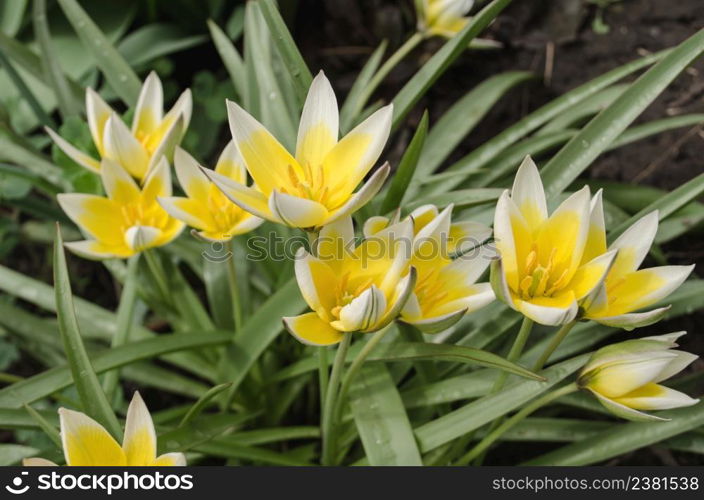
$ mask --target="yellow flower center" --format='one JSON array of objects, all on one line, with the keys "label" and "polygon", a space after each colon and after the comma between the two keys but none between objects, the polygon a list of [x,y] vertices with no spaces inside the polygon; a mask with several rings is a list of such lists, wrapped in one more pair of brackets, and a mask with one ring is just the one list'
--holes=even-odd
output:
[{"label": "yellow flower center", "polygon": [[243,219],[245,212],[238,206],[230,201],[221,191],[216,185],[210,184],[207,202],[207,207],[212,217],[215,227],[219,230],[225,233],[237,225]]},{"label": "yellow flower center", "polygon": [[332,315],[335,319],[340,319],[340,311],[353,300],[367,289],[373,282],[373,278],[367,278],[355,286],[350,286],[350,273],[346,272],[341,278],[336,285],[334,293],[336,305],[330,311]]},{"label": "yellow flower center", "polygon": [[155,202],[147,202],[140,198],[120,206],[123,220],[123,226],[117,230],[124,232],[131,227],[136,226],[148,226],[158,228],[162,228],[167,225],[169,218],[168,214]]},{"label": "yellow flower center", "polygon": [[281,188],[281,192],[314,201],[326,206],[330,211],[338,206],[329,206],[330,200],[330,190],[326,183],[325,171],[321,165],[314,167],[306,162],[301,165],[301,169],[298,173],[291,164],[288,167],[288,176],[289,186]]},{"label": "yellow flower center", "polygon": [[531,250],[528,254],[525,261],[523,275],[519,282],[519,288],[518,292],[522,299],[527,299],[538,297],[551,296],[565,286],[569,282],[568,270],[557,266],[555,262],[555,257],[557,252],[557,248],[552,248],[546,261],[544,259],[541,264],[540,253],[537,244],[533,243]]},{"label": "yellow flower center", "polygon": [[448,297],[447,284],[438,279],[440,268],[435,268],[426,273],[418,277],[414,292],[422,309],[426,314]]}]

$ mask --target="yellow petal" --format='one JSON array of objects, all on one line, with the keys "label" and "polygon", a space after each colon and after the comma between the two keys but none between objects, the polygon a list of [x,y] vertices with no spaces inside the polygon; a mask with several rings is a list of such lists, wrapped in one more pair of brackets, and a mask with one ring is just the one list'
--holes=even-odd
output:
[{"label": "yellow petal", "polygon": [[71,220],[94,238],[108,245],[121,245],[123,236],[120,229],[123,225],[123,219],[119,205],[112,200],[100,196],[75,193],[64,193],[57,195],[58,203]]},{"label": "yellow petal", "polygon": [[602,196],[602,191],[600,188],[594,196],[590,204],[590,219],[587,240],[581,262],[585,263],[606,252],[607,248],[606,243],[606,238]]},{"label": "yellow petal", "polygon": [[176,147],[174,157],[174,165],[177,177],[180,185],[189,198],[205,202],[208,198],[210,183],[202,171],[195,159],[187,152],[179,147]]},{"label": "yellow petal", "polygon": [[141,179],[146,175],[150,159],[148,153],[142,145],[132,134],[119,116],[113,114],[108,119],[105,125],[103,141],[105,150],[105,158],[112,160],[120,165],[130,173],[134,177]]},{"label": "yellow petal", "polygon": [[293,168],[296,173],[302,173],[299,165],[286,149],[255,119],[248,113],[232,101],[228,101],[228,115],[230,127],[234,140],[257,187],[267,196],[275,189],[288,186],[289,182],[289,168]]},{"label": "yellow petal", "polygon": [[45,126],[45,130],[57,146],[68,156],[74,161],[85,168],[97,173],[100,171],[100,162],[87,154],[81,151],[64,139],[51,129]]},{"label": "yellow petal", "polygon": [[142,196],[143,202],[148,204],[155,203],[158,197],[167,197],[172,195],[172,186],[170,169],[166,158],[162,157],[155,167],[150,171],[144,180],[144,184],[142,190]]},{"label": "yellow petal", "polygon": [[645,216],[640,219],[624,232],[609,248],[618,250],[618,256],[609,277],[609,281],[614,281],[619,279],[626,274],[637,270],[649,251],[657,232],[659,216],[658,211],[654,211]]},{"label": "yellow petal", "polygon": [[72,466],[123,466],[127,465],[125,454],[113,437],[99,424],[89,417],[82,413],[60,408],[59,413],[61,429],[61,435],[66,463]]},{"label": "yellow petal", "polygon": [[331,223],[339,218],[352,214],[365,205],[379,192],[390,172],[390,167],[387,162],[378,169],[372,175],[358,191],[348,198],[344,204],[331,212],[329,217],[325,222],[325,224]]},{"label": "yellow petal", "polygon": [[108,198],[119,204],[126,204],[134,201],[142,195],[139,188],[132,178],[124,168],[118,164],[108,159],[103,159],[101,166],[101,174],[102,182]]},{"label": "yellow petal", "polygon": [[614,399],[614,401],[627,407],[639,410],[661,410],[689,406],[699,403],[699,399],[694,399],[683,393],[654,383],[649,383],[620,397]]},{"label": "yellow petal", "polygon": [[154,460],[151,465],[156,467],[169,466],[186,466],[186,459],[184,453],[167,453],[162,455],[161,455]]},{"label": "yellow petal", "polygon": [[233,141],[231,139],[223,150],[217,161],[215,169],[216,172],[229,178],[241,184],[246,185],[246,170],[243,157],[242,157]]},{"label": "yellow petal", "polygon": [[343,334],[331,327],[329,323],[323,321],[316,313],[312,312],[298,316],[282,318],[288,331],[301,342],[305,344],[317,346],[325,346],[337,344],[342,340]]},{"label": "yellow petal", "polygon": [[568,286],[575,294],[578,301],[593,292],[595,288],[601,284],[605,278],[613,262],[616,255],[616,251],[612,251],[599,256],[589,262],[583,265],[578,268]]},{"label": "yellow petal", "polygon": [[135,254],[135,251],[130,248],[123,242],[117,246],[110,246],[99,242],[95,240],[85,240],[65,243],[65,247],[74,253],[84,258],[91,260],[99,260],[117,258],[127,258]]},{"label": "yellow petal", "polygon": [[140,93],[135,109],[131,132],[137,136],[146,136],[153,132],[159,125],[162,121],[163,107],[163,91],[161,82],[155,71],[151,71],[145,80]]},{"label": "yellow petal", "polygon": [[104,140],[104,132],[107,120],[114,112],[110,106],[91,88],[86,88],[86,114],[89,127],[95,145],[101,157],[105,155]]},{"label": "yellow petal", "polygon": [[202,171],[222,192],[228,199],[244,210],[252,214],[265,219],[281,223],[280,219],[272,214],[269,208],[268,201],[264,194],[257,190],[236,182],[228,177],[207,169],[202,169]]},{"label": "yellow petal", "polygon": [[[335,298],[335,292],[339,277],[335,275],[327,262],[318,259],[308,254],[302,247],[297,253],[294,266],[296,278],[303,297],[307,304],[322,317],[327,317],[329,311],[336,305]],[[333,319],[329,317],[326,319]]]},{"label": "yellow petal", "polygon": [[537,167],[529,155],[525,157],[516,174],[511,192],[511,198],[522,214],[525,221],[532,230],[537,229],[548,218],[546,199],[541,179]]},{"label": "yellow petal", "polygon": [[158,201],[162,208],[170,215],[175,218],[184,222],[189,226],[204,231],[215,231],[216,228],[212,221],[211,215],[203,203],[197,200],[183,197],[159,197]]},{"label": "yellow petal", "polygon": [[578,307],[576,299],[572,290],[552,297],[538,297],[528,300],[523,300],[515,296],[513,298],[514,303],[519,311],[537,323],[549,326],[555,326],[564,324],[573,320],[578,312]]},{"label": "yellow petal", "polygon": [[617,398],[625,395],[643,386],[656,380],[662,371],[676,356],[668,351],[648,353],[648,357],[639,356],[627,357],[620,361],[614,362],[597,370],[588,381],[587,385],[591,389],[608,398]]},{"label": "yellow petal", "polygon": [[271,213],[285,224],[292,227],[307,228],[322,226],[328,217],[328,212],[325,206],[315,201],[286,194],[275,190],[271,192],[268,205]]},{"label": "yellow petal", "polygon": [[337,143],[339,127],[338,107],[336,98],[330,83],[321,70],[311,84],[303,109],[299,125],[296,152],[296,158],[301,165],[309,165],[313,167],[321,166],[325,157]]},{"label": "yellow petal", "polygon": [[125,427],[125,432],[123,442],[123,450],[126,456],[128,466],[144,466],[149,465],[155,460],[156,454],[156,436],[154,427],[151,416],[139,392],[135,392],[129,406],[127,413]]},{"label": "yellow petal", "polygon": [[514,290],[518,290],[520,267],[525,261],[533,241],[530,229],[522,215],[511,199],[507,189],[499,198],[495,211],[494,224],[495,244],[501,259],[501,268],[506,280],[507,285]]}]

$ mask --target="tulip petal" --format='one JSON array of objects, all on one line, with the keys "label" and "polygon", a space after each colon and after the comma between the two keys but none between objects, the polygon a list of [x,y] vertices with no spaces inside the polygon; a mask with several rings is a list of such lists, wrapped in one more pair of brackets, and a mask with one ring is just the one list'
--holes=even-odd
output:
[{"label": "tulip petal", "polygon": [[241,184],[246,185],[247,178],[244,160],[238,150],[234,142],[230,140],[221,153],[219,157],[214,170],[218,173],[227,177]]},{"label": "tulip petal", "polygon": [[484,224],[471,221],[459,221],[451,224],[449,233],[448,250],[451,254],[463,254],[473,249],[482,244],[492,236],[492,229]]},{"label": "tulip petal", "polygon": [[379,192],[390,172],[390,165],[386,163],[378,168],[360,189],[355,193],[340,207],[332,211],[325,224],[327,224],[345,216],[350,215],[366,204]]},{"label": "tulip petal", "polygon": [[294,266],[296,278],[302,295],[307,304],[315,311],[330,321],[333,318],[327,317],[327,312],[336,305],[333,292],[337,286],[337,277],[327,263],[317,259],[301,248],[296,255]]},{"label": "tulip petal", "polygon": [[609,246],[609,249],[618,249],[619,254],[613,268],[611,275],[613,279],[617,279],[626,274],[637,270],[647,255],[657,233],[659,216],[658,211],[654,211],[641,218],[622,234]]},{"label": "tulip petal", "polygon": [[472,313],[493,302],[496,298],[493,289],[489,283],[479,283],[463,290],[464,295],[460,297],[453,299],[439,305],[433,309],[433,314],[446,314],[453,311],[463,310],[467,313]]},{"label": "tulip petal", "polygon": [[108,159],[104,159],[101,163],[101,179],[106,193],[109,198],[119,204],[127,204],[136,200],[141,196],[141,192],[138,186],[133,179],[122,166]]},{"label": "tulip petal", "polygon": [[635,313],[628,313],[614,316],[598,317],[592,318],[588,313],[584,318],[592,319],[597,322],[604,325],[624,329],[629,331],[641,327],[650,325],[658,322],[664,317],[671,307],[671,306],[664,307],[645,312]]},{"label": "tulip petal", "polygon": [[629,393],[644,385],[655,381],[663,370],[677,355],[666,351],[648,353],[647,358],[643,355],[629,357],[624,355],[610,363],[604,364],[591,375],[589,382],[589,387],[603,396],[610,398],[617,398]]},{"label": "tulip petal", "polygon": [[255,229],[260,226],[265,222],[264,219],[254,216],[248,213],[245,213],[237,224],[232,227],[230,231],[230,236],[234,236],[247,233]]},{"label": "tulip petal", "polygon": [[104,139],[105,157],[119,164],[125,169],[134,177],[141,179],[147,174],[150,159],[148,153],[140,142],[135,138],[119,116],[112,114],[105,124],[104,135]]},{"label": "tulip petal", "polygon": [[124,242],[119,246],[109,246],[101,243],[95,240],[82,240],[84,241],[68,242],[64,246],[77,255],[90,260],[99,260],[117,258],[126,258],[132,256],[135,252],[127,246]]},{"label": "tulip petal", "polygon": [[214,230],[210,214],[200,201],[193,199],[181,197],[158,197],[158,202],[165,211],[172,217],[184,222],[189,226],[204,231]]},{"label": "tulip petal", "polygon": [[161,140],[155,142],[154,148],[149,150],[151,153],[146,175],[156,166],[160,160],[164,158],[168,161],[172,161],[174,152],[181,139],[181,131],[183,127],[183,117],[179,116],[170,128],[161,136]]},{"label": "tulip petal", "polygon": [[586,298],[596,290],[604,281],[617,255],[617,251],[613,250],[596,257],[587,263],[580,266],[575,273],[569,285],[570,289],[573,290],[578,301]]},{"label": "tulip petal", "polygon": [[547,206],[543,185],[537,167],[530,156],[526,156],[519,168],[516,174],[511,191],[511,198],[520,211],[529,227],[534,230],[538,228],[548,217]]},{"label": "tulip petal", "polygon": [[380,322],[386,310],[386,298],[383,292],[373,284],[341,309],[339,315],[339,321],[335,321],[331,323],[332,327],[346,332],[365,331],[372,329]]},{"label": "tulip petal", "polygon": [[682,407],[691,406],[699,402],[699,399],[694,399],[683,393],[654,383],[650,383],[618,398],[614,398],[615,402],[633,409],[642,410],[662,410]]},{"label": "tulip petal", "polygon": [[72,466],[127,466],[125,453],[112,436],[98,423],[86,415],[82,413],[60,408],[59,413],[61,432],[61,436],[66,463]]},{"label": "tulip petal", "polygon": [[353,224],[351,216],[347,216],[339,219],[322,227],[315,242],[316,254],[319,259],[324,261],[330,265],[336,270],[339,266],[335,265],[349,256],[348,251],[354,248],[354,243],[355,237]]},{"label": "tulip petal", "polygon": [[438,208],[434,205],[430,204],[426,204],[415,208],[409,215],[414,221],[414,233],[418,234],[425,226],[431,222],[438,216],[439,212]]},{"label": "tulip petal", "polygon": [[57,195],[57,200],[60,206],[70,219],[84,231],[94,238],[109,245],[121,245],[123,236],[119,228],[123,225],[123,221],[119,205],[112,200],[100,196],[76,193],[62,193]]},{"label": "tulip petal", "polygon": [[515,296],[513,297],[517,310],[537,323],[549,326],[555,326],[564,324],[574,320],[578,311],[578,305],[573,292],[571,291],[551,297],[537,297],[527,301],[521,299]]},{"label": "tulip petal", "polygon": [[275,190],[271,192],[268,205],[271,213],[285,224],[292,227],[305,228],[311,228],[320,226],[327,220],[328,212],[325,206],[315,201],[294,196]]},{"label": "tulip petal", "polygon": [[127,466],[145,466],[150,464],[156,459],[156,447],[157,441],[153,422],[150,414],[139,392],[135,392],[128,408],[126,419],[123,443],[122,447],[127,459]]},{"label": "tulip petal", "polygon": [[415,268],[411,267],[407,275],[402,278],[397,284],[393,294],[388,302],[390,306],[381,319],[373,328],[376,330],[383,328],[396,319],[409,301],[414,299],[413,291],[417,282],[417,273]]},{"label": "tulip petal", "polygon": [[381,216],[372,216],[365,221],[363,228],[363,236],[366,238],[374,235],[380,231],[386,228],[389,224],[389,219],[385,217]]},{"label": "tulip petal", "polygon": [[505,275],[507,284],[511,289],[518,290],[519,286],[519,265],[523,266],[530,249],[533,238],[529,227],[522,215],[510,197],[507,189],[499,198],[495,211],[494,224],[495,245],[501,258],[501,267]]},{"label": "tulip petal", "polygon": [[390,134],[393,111],[392,105],[388,105],[375,112],[341,139],[326,156],[323,163],[326,178],[337,180],[337,183],[332,185],[332,193],[338,193],[339,200],[334,198],[333,203],[343,200],[352,193],[378,160]]},{"label": "tulip petal", "polygon": [[27,458],[23,459],[22,464],[24,466],[38,466],[42,467],[49,466],[58,466],[57,464],[51,461],[42,458],[35,457],[31,458]]},{"label": "tulip petal", "polygon": [[157,467],[168,466],[187,466],[185,455],[183,453],[173,452],[169,453],[163,454],[156,458],[150,465]]},{"label": "tulip petal", "polygon": [[45,127],[45,130],[56,145],[68,156],[74,161],[85,168],[97,173],[100,173],[100,162],[89,155],[81,151],[64,139],[50,128]]},{"label": "tulip petal", "polygon": [[491,269],[490,276],[490,285],[497,299],[505,303],[514,310],[517,310],[517,307],[513,300],[512,293],[508,285],[505,272],[503,270],[503,259],[496,259],[491,262],[490,269]]},{"label": "tulip petal", "polygon": [[155,245],[154,244],[159,238],[161,235],[161,230],[158,228],[147,226],[131,226],[125,231],[124,238],[127,246],[136,252],[142,251]]},{"label": "tulip petal", "polygon": [[178,98],[171,109],[164,115],[160,128],[159,133],[153,135],[158,140],[159,135],[164,135],[168,129],[170,129],[173,123],[182,118],[180,135],[179,140],[185,133],[189,125],[191,119],[193,104],[192,94],[190,89],[186,89]]},{"label": "tulip petal", "polygon": [[332,328],[328,322],[324,322],[316,313],[313,312],[293,317],[284,317],[283,321],[287,330],[302,343],[315,346],[325,346],[337,344],[342,340],[344,334]]},{"label": "tulip petal", "polygon": [[149,204],[155,202],[158,197],[166,197],[171,196],[172,192],[171,170],[165,157],[161,157],[160,161],[148,173],[143,182],[142,195],[143,202]]},{"label": "tulip petal", "polygon": [[104,140],[104,132],[107,120],[115,113],[110,106],[100,97],[100,95],[91,88],[86,88],[86,114],[89,127],[94,143],[101,157],[105,155]]},{"label": "tulip petal", "polygon": [[590,215],[589,228],[587,240],[582,258],[582,263],[585,263],[606,252],[607,248],[606,243],[605,223],[604,218],[602,195],[602,189],[599,189],[590,202]]},{"label": "tulip petal", "polygon": [[432,220],[418,231],[415,232],[415,237],[414,246],[416,252],[423,252],[421,247],[439,244],[446,244],[449,238],[451,217],[454,204],[450,204]]},{"label": "tulip petal", "polygon": [[460,309],[460,310],[433,317],[414,320],[410,320],[402,316],[401,320],[406,323],[410,324],[414,326],[424,333],[431,334],[438,333],[449,328],[458,322],[466,313],[466,309]]},{"label": "tulip petal", "polygon": [[295,173],[302,173],[297,162],[275,138],[254,118],[237,104],[231,101],[227,101],[229,123],[232,135],[237,147],[245,161],[246,166],[256,185],[267,197],[273,190],[290,185],[289,168],[293,168]]},{"label": "tulip petal", "polygon": [[311,84],[303,109],[298,130],[296,153],[296,158],[301,165],[309,165],[313,167],[321,166],[326,155],[330,152],[337,142],[339,130],[339,118],[337,101],[330,83],[321,70]]},{"label": "tulip petal", "polygon": [[641,422],[657,422],[668,421],[668,419],[649,414],[630,408],[615,401],[605,397],[594,391],[592,391],[602,405],[610,412],[616,416],[630,421]]},{"label": "tulip petal", "polygon": [[145,136],[153,132],[162,121],[163,105],[163,90],[161,82],[155,71],[151,71],[145,80],[140,93],[135,109],[131,130],[133,135],[139,136],[141,134]]},{"label": "tulip petal", "polygon": [[203,168],[201,170],[222,192],[228,199],[244,210],[252,214],[265,219],[281,223],[280,219],[272,214],[269,208],[267,199],[264,194],[256,189],[248,187],[214,171]]},{"label": "tulip petal", "polygon": [[201,170],[201,168],[195,159],[187,152],[181,148],[177,147],[174,154],[174,165],[177,177],[180,185],[189,198],[203,202],[207,200],[210,187],[210,183]]},{"label": "tulip petal", "polygon": [[668,379],[677,374],[696,360],[700,356],[690,353],[681,351],[671,350],[667,352],[673,353],[676,355],[654,380],[655,384]]}]

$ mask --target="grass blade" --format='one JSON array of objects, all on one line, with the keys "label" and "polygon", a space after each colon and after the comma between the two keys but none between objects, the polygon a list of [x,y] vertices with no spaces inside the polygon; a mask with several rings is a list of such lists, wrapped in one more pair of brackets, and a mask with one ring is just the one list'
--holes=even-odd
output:
[{"label": "grass blade", "polygon": [[388,44],[387,40],[383,40],[367,61],[357,77],[350,90],[340,111],[340,131],[343,136],[352,128],[358,116],[358,110],[361,108],[360,101],[364,94],[365,89],[378,69]]},{"label": "grass blade", "polygon": [[230,39],[225,33],[213,20],[209,19],[207,22],[213,42],[228,73],[238,95],[241,99],[245,95],[246,89],[246,80],[245,82],[246,69],[241,56]]},{"label": "grass blade", "polygon": [[73,380],[82,403],[85,413],[104,425],[114,437],[119,438],[122,433],[121,428],[96,375],[82,340],[75,312],[61,234],[57,224],[54,252],[54,282],[59,329]]},{"label": "grass blade", "polygon": [[196,402],[187,412],[179,424],[179,427],[183,427],[188,424],[204,410],[213,398],[229,387],[232,384],[227,383],[223,384],[220,384],[211,388],[196,401]]}]

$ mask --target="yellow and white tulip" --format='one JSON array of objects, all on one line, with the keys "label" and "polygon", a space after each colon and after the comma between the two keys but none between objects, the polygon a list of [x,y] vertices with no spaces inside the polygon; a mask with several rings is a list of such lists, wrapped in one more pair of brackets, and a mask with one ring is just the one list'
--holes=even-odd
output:
[{"label": "yellow and white tulip", "polygon": [[[237,235],[247,233],[262,224],[264,220],[251,214],[228,200],[219,188],[209,181],[194,158],[181,148],[176,148],[174,161],[177,178],[187,197],[162,197],[158,199],[162,207],[173,217],[198,230],[198,235],[206,240],[217,241],[226,241]],[[242,159],[234,144],[230,141],[221,154],[214,171],[234,182],[245,185],[247,173]]]},{"label": "yellow and white tulip", "polygon": [[548,325],[564,324],[576,318],[580,304],[590,299],[592,294],[603,281],[613,262],[616,252],[599,253],[587,245],[591,227],[592,214],[601,211],[601,199],[597,196],[592,203],[588,186],[571,195],[549,217],[544,191],[537,167],[528,156],[519,168],[511,191],[505,190],[497,204],[494,222],[495,243],[500,258],[492,264],[492,285],[498,298],[537,323]]},{"label": "yellow and white tulip", "polygon": [[[66,465],[71,466],[186,466],[185,456],[181,453],[169,453],[156,457],[157,439],[151,415],[139,393],[135,392],[127,412],[123,441],[121,445],[110,435],[104,427],[83,413],[62,408],[59,409],[61,437]],[[23,461],[24,466],[56,466],[53,462],[39,458],[30,458]]]},{"label": "yellow and white tulip", "polygon": [[418,20],[418,27],[420,31],[432,36],[439,36],[450,38],[463,29],[469,20],[466,16],[472,8],[474,4],[474,0],[416,0],[416,8]]},{"label": "yellow and white tulip", "polygon": [[[606,278],[590,301],[583,304],[584,317],[606,325],[630,329],[655,323],[668,311],[669,306],[643,312],[634,312],[649,307],[667,296],[681,285],[694,269],[694,265],[687,266],[675,265],[638,269],[648,253],[658,229],[658,211],[643,216],[609,246],[609,250],[619,252]],[[606,240],[603,229],[590,235],[590,245],[597,252],[606,251]]]},{"label": "yellow and white tulip", "polygon": [[67,247],[77,254],[90,259],[127,258],[146,249],[165,245],[171,241],[180,233],[184,226],[182,222],[170,216],[157,202],[157,198],[170,196],[172,192],[170,169],[166,160],[163,156],[160,161],[150,172],[145,179],[141,188],[121,166],[109,160],[103,160],[100,173],[107,197],[87,194],[73,193],[58,194],[57,199],[64,212],[91,238],[83,241],[65,243]]},{"label": "yellow and white tulip", "polygon": [[46,130],[54,142],[71,158],[77,163],[99,174],[102,159],[107,159],[119,164],[133,177],[143,180],[151,169],[155,167],[164,155],[170,160],[173,150],[180,142],[188,127],[192,111],[192,98],[189,90],[184,91],[170,110],[164,115],[163,108],[163,91],[161,82],[155,72],[151,72],[146,79],[140,93],[130,129],[117,113],[90,87],[86,92],[86,111],[89,128],[100,159],[96,159],[72,145],[51,129]]},{"label": "yellow and white tulip", "polygon": [[409,220],[391,226],[371,238],[367,238],[354,248],[354,232],[351,217],[347,216],[323,227],[317,240],[315,257],[302,248],[296,256],[295,273],[301,293],[313,312],[282,318],[286,327],[300,342],[319,346],[332,345],[340,342],[346,332],[358,332],[369,333],[382,329],[397,317],[413,289],[415,282],[415,271],[410,265],[412,255],[408,244],[413,239],[413,227]]},{"label": "yellow and white tulip", "polygon": [[[414,225],[413,257],[411,263],[418,273],[414,290],[401,312],[401,320],[427,333],[434,333],[447,329],[461,319],[464,314],[473,312],[493,301],[495,297],[489,283],[475,283],[491,263],[492,254],[483,250],[480,245],[491,236],[491,229],[482,224],[468,221],[451,223],[452,204],[441,212],[433,205],[424,205],[414,210],[408,218]],[[374,217],[365,222],[365,237],[373,236],[388,226],[389,220],[383,217]]]},{"label": "yellow and white tulip", "polygon": [[694,405],[699,401],[680,392],[663,386],[659,383],[677,374],[696,359],[697,355],[672,349],[677,346],[676,340],[686,332],[680,332],[671,334],[626,341],[602,348],[595,352],[578,377],[578,385],[590,391],[596,396],[603,406],[615,415],[629,420],[642,421],[667,420],[639,410],[663,410]]},{"label": "yellow and white tulip", "polygon": [[339,119],[336,97],[327,79],[321,71],[313,81],[304,106],[299,126],[295,158],[252,116],[233,102],[228,102],[229,123],[235,144],[245,161],[245,165],[258,189],[254,189],[214,172],[208,172],[209,177],[234,203],[256,216],[289,226],[307,229],[321,227],[354,212],[369,201],[378,192],[389,173],[388,163],[376,170],[357,192],[353,192],[377,161],[391,132],[392,105],[381,108],[338,141]]}]

